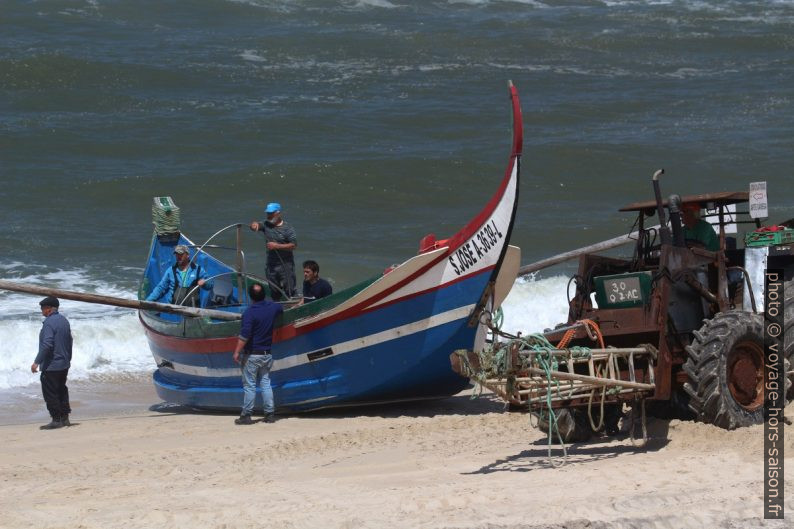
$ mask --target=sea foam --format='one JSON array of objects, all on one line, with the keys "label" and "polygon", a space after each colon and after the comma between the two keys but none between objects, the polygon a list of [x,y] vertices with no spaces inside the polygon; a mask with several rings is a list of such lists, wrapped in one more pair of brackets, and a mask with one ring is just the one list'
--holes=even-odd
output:
[{"label": "sea foam", "polygon": [[[69,319],[74,340],[72,365],[69,375],[70,379],[102,378],[138,374],[152,369],[152,359],[144,333],[134,310],[66,300],[61,300],[59,311]],[[25,386],[38,381],[38,376],[29,370],[38,352],[38,339],[43,319],[38,303],[42,297],[0,290],[0,389]],[[30,285],[39,285],[133,299],[134,292],[92,278],[88,271],[81,269],[45,271],[29,265],[23,266],[13,263],[0,264],[4,278]]]}]

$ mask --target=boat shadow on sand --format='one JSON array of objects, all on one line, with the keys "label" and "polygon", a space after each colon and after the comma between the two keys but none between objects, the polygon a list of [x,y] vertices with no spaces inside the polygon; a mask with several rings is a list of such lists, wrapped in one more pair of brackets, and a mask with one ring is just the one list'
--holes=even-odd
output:
[{"label": "boat shadow on sand", "polygon": [[[501,413],[506,409],[503,401],[491,395],[483,395],[472,399],[471,389],[450,397],[410,401],[405,401],[367,405],[321,409],[297,413],[278,415],[279,418],[331,419],[363,417],[395,418],[400,417],[426,417],[460,415],[479,415],[487,413]],[[239,414],[239,409],[222,411],[198,409],[166,402],[162,402],[149,407],[149,411],[167,415],[225,415],[232,416]]]},{"label": "boat shadow on sand", "polygon": [[[668,432],[670,420],[652,418],[647,421],[648,442],[641,446],[641,440],[635,439],[636,446],[631,441],[628,433],[622,432],[615,436],[597,438],[584,442],[579,442],[567,445],[567,464],[588,464],[616,458],[625,455],[640,455],[644,453],[658,451],[669,444]],[[549,457],[547,438],[544,433],[543,437],[532,442],[533,447],[495,461],[471,472],[465,472],[462,474],[488,474],[498,472],[526,472],[545,469],[552,467]],[[558,444],[553,444],[551,453],[554,464],[559,465],[563,460],[563,453]]]}]

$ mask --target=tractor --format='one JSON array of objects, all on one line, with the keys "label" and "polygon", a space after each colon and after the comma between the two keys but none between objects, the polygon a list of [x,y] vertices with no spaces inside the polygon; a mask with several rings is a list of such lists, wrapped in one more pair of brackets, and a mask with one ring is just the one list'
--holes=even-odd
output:
[{"label": "tractor", "polygon": [[[581,254],[577,272],[571,279],[576,289],[569,301],[568,321],[544,332],[543,363],[536,349],[513,343],[497,359],[463,353],[452,359],[453,368],[495,391],[514,407],[528,407],[541,416],[541,427],[548,426],[549,410],[562,427],[562,442],[587,439],[596,429],[614,433],[624,404],[646,399],[651,413],[693,419],[730,430],[759,423],[764,419],[765,389],[764,282],[766,269],[782,269],[785,293],[782,373],[783,393],[789,391],[794,347],[794,229],[784,226],[765,228],[749,215],[749,193],[745,191],[662,197],[659,182],[662,169],[653,175],[654,199],[629,204],[619,211],[636,214],[634,249],[631,257],[620,258],[591,253]],[[688,239],[684,218],[685,211],[699,211],[703,220],[714,226],[709,250],[702,240]],[[736,240],[737,225],[745,227],[752,223],[743,239]]]}]

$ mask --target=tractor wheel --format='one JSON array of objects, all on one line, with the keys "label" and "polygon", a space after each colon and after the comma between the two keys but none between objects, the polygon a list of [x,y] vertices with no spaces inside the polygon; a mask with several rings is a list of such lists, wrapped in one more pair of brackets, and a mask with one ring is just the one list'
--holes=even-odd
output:
[{"label": "tractor wheel", "polygon": [[[794,279],[784,283],[784,356],[788,361],[788,370],[794,363]],[[787,400],[794,400],[794,373],[789,378],[789,388],[787,394]]]},{"label": "tractor wheel", "polygon": [[762,422],[764,409],[764,352],[763,315],[737,311],[729,311],[718,314],[711,320],[705,322],[702,328],[694,333],[695,339],[691,345],[687,346],[688,358],[683,368],[690,379],[683,387],[690,397],[689,407],[694,413],[697,420],[727,429],[748,426]]}]

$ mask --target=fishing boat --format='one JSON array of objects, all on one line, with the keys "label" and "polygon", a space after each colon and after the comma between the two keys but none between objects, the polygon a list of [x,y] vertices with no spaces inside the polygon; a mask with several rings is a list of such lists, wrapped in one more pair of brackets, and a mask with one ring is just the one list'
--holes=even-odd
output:
[{"label": "fishing boat", "polygon": [[[441,241],[431,234],[421,238],[418,254],[378,275],[319,300],[296,307],[288,303],[276,326],[272,351],[274,359],[271,378],[277,412],[294,412],[322,408],[452,396],[469,384],[450,368],[449,355],[457,349],[477,350],[484,344],[487,329],[480,319],[499,306],[515,280],[520,260],[520,249],[509,244],[517,206],[522,136],[521,112],[517,90],[510,83],[513,129],[508,165],[498,187],[483,209],[456,233]],[[240,242],[242,225],[233,225],[218,231],[237,230],[234,266],[220,261],[210,241],[197,245],[180,231],[174,218],[179,209],[166,197],[155,199],[155,231],[138,295],[142,301],[172,265],[175,245],[189,246],[193,262],[204,268],[214,281],[212,292],[201,291],[201,305],[207,309],[200,318],[145,309],[138,312],[157,367],[152,377],[158,394],[164,401],[202,409],[239,409],[242,402],[241,370],[232,357],[240,327],[240,316],[247,306],[247,286],[256,280],[267,287],[266,280],[247,274]]]}]

